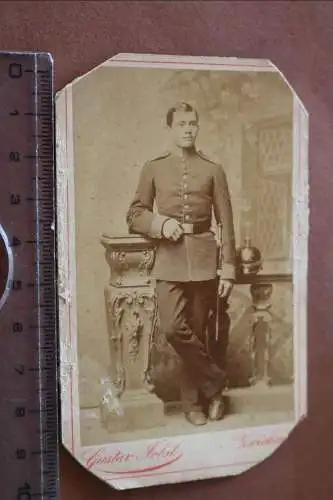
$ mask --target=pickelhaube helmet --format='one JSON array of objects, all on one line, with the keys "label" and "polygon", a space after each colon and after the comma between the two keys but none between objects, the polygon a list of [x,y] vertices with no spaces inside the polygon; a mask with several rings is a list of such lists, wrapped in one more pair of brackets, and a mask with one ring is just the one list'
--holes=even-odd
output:
[{"label": "pickelhaube helmet", "polygon": [[262,268],[262,258],[261,253],[258,248],[252,245],[251,239],[248,236],[244,241],[243,245],[237,249],[236,254],[236,259],[237,269],[240,274],[246,275],[250,275],[257,274]]}]

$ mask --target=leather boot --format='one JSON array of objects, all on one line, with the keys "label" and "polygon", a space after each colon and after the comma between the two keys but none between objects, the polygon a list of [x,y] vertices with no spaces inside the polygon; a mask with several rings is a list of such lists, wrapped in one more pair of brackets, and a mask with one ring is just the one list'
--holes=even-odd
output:
[{"label": "leather boot", "polygon": [[225,411],[225,402],[222,395],[217,395],[211,399],[208,409],[208,415],[209,419],[214,421],[219,420],[220,420],[224,417]]},{"label": "leather boot", "polygon": [[207,419],[205,415],[202,411],[198,410],[193,410],[191,411],[185,412],[185,417],[192,425],[196,426],[205,425],[207,421]]}]

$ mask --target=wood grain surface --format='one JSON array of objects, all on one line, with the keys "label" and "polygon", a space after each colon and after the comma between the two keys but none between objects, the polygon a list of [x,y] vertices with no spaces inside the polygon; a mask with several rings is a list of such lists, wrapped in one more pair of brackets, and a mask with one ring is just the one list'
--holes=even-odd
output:
[{"label": "wood grain surface", "polygon": [[55,81],[57,90],[118,52],[136,52],[191,55],[254,57],[271,59],[289,80],[310,113],[310,202],[311,216],[309,291],[309,413],[307,418],[298,426],[289,440],[268,460],[239,477],[130,492],[116,492],[88,473],[63,450],[61,454],[61,500],[105,500],[126,497],[135,494],[137,498],[166,500],[186,497],[192,500],[204,498],[277,500],[328,500],[333,498],[332,454],[333,442],[332,354],[333,350],[332,284],[333,270],[332,247],[333,182],[332,169],[333,145],[333,95],[332,91],[333,71],[332,57],[333,39],[333,2],[288,1],[172,2],[0,2],[0,50],[40,50],[52,52],[55,65]]}]

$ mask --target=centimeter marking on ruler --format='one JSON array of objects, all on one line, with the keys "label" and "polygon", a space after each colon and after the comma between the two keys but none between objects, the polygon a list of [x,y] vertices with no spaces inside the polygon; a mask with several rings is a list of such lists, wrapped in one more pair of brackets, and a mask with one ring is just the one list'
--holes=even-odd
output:
[{"label": "centimeter marking on ruler", "polygon": [[57,332],[56,296],[55,189],[53,123],[53,79],[52,60],[48,54],[38,53],[0,54],[0,162],[1,174],[0,197],[0,222],[7,238],[7,243],[13,258],[13,273],[8,282],[9,295],[0,313],[0,346],[2,357],[0,368],[0,456],[1,498],[8,500],[57,499],[59,493],[58,488],[59,474],[58,453]]}]

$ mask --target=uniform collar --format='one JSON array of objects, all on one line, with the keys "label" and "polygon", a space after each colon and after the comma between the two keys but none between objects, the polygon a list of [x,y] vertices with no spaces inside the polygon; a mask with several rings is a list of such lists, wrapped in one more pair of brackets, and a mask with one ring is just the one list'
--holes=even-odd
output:
[{"label": "uniform collar", "polygon": [[182,149],[175,146],[170,150],[171,155],[181,159],[187,159],[193,157],[197,155],[197,151],[195,146],[194,146],[191,148],[186,148]]}]

